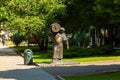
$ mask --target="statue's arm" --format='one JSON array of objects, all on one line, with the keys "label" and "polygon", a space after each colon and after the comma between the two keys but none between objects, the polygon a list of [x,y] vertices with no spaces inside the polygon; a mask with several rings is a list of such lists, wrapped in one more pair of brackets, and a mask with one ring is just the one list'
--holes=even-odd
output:
[{"label": "statue's arm", "polygon": [[66,42],[67,49],[69,49],[69,43],[67,39]]}]

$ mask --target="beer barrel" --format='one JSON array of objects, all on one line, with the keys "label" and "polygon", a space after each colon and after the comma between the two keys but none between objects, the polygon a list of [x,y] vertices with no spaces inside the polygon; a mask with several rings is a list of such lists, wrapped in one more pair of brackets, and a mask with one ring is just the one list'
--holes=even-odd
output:
[{"label": "beer barrel", "polygon": [[51,26],[51,28],[52,32],[56,32],[55,33],[59,32],[61,27],[60,24],[56,23],[53,23]]}]

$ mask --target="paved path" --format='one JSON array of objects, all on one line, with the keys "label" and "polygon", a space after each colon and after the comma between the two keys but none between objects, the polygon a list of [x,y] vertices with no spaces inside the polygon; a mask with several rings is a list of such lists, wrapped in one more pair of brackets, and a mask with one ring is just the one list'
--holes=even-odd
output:
[{"label": "paved path", "polygon": [[65,65],[59,65],[61,64],[54,66],[44,67],[42,68],[51,74],[57,76],[55,75],[66,76],[70,76],[79,75],[94,74],[98,73],[109,72],[120,71],[120,60],[116,61],[108,61],[94,62],[85,63],[75,64],[71,64],[73,63]]},{"label": "paved path", "polygon": [[[1,47],[0,50],[0,80],[56,80],[52,75],[56,76],[58,75],[63,76],[79,75],[88,74],[100,73],[107,72],[116,71],[120,71],[120,60],[116,61],[111,61],[97,62],[87,63],[83,63],[77,64],[79,63],[74,64],[70,63],[71,64],[59,64],[55,66],[50,64],[41,64],[45,66],[44,67],[40,65],[40,68],[32,65],[30,66],[24,65],[23,62],[24,64],[23,58],[19,56],[11,49],[7,47]],[[51,75],[49,74],[53,74]]]},{"label": "paved path", "polygon": [[33,65],[30,66],[24,65],[24,61],[23,58],[17,55],[16,54],[13,50],[7,47],[0,47],[0,56],[1,54],[0,59],[0,80],[56,80],[53,76],[44,71],[44,70]]}]

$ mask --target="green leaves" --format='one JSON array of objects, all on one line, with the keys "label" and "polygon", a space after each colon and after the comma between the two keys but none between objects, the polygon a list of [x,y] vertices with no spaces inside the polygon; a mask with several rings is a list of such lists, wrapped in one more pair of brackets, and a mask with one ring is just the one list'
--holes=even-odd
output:
[{"label": "green leaves", "polygon": [[[95,6],[93,8],[97,15],[101,15],[101,16],[104,16],[105,15],[106,17],[104,18],[106,20],[109,22],[109,24],[115,24],[120,22],[120,18],[119,17],[120,17],[120,8],[118,4],[119,4],[119,0],[97,0],[95,1]],[[106,16],[106,14],[108,15]],[[108,16],[108,17],[107,17]],[[106,18],[106,19],[105,18]]]},{"label": "green leaves", "polygon": [[8,19],[8,15],[7,11],[5,7],[0,7],[0,21],[3,21]]},{"label": "green leaves", "polygon": [[[31,29],[33,33],[33,29],[36,33],[36,29],[39,33],[38,29],[39,30],[43,30],[39,28],[41,27],[42,29],[43,25],[45,28],[45,25],[49,25],[53,22],[50,21],[55,21],[55,16],[59,15],[60,14],[64,15],[65,14],[65,10],[66,6],[62,3],[64,1],[60,0],[48,0],[50,1],[46,0],[23,0],[25,1],[21,0],[12,0],[8,2],[8,7],[10,11],[9,12],[10,16],[9,17],[9,21],[12,22],[12,26],[17,26],[15,25],[22,27],[18,29],[22,29],[20,30],[24,29],[26,26],[30,28],[28,29]],[[48,23],[49,22],[51,23]],[[16,27],[15,28],[16,30]]]}]

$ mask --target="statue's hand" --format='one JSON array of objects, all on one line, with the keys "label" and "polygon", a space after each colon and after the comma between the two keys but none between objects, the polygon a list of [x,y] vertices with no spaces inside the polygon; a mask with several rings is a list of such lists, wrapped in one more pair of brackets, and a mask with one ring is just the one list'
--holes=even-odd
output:
[{"label": "statue's hand", "polygon": [[67,46],[67,49],[69,49],[69,46]]}]

